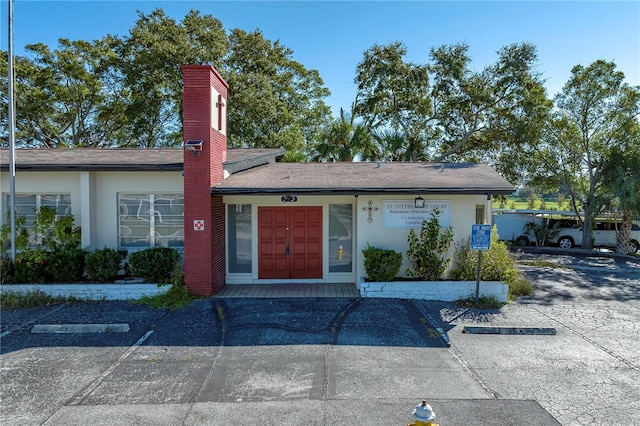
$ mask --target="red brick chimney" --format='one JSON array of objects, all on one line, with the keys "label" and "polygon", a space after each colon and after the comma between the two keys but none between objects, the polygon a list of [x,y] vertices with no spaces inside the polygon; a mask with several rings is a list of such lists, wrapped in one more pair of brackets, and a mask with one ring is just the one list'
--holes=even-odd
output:
[{"label": "red brick chimney", "polygon": [[226,161],[227,147],[226,127],[227,95],[228,85],[212,66],[196,65],[183,65],[183,125],[184,151],[184,221],[185,241],[184,262],[185,282],[188,289],[199,296],[209,296],[217,292],[226,284],[225,219],[225,211],[221,196],[211,197],[210,188],[224,179],[223,162]]}]

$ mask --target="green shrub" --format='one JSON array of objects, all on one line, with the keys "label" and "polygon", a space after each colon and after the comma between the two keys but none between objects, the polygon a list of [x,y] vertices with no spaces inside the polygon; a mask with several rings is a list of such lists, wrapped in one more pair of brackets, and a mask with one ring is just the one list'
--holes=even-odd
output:
[{"label": "green shrub", "polygon": [[131,272],[134,276],[142,278],[149,282],[153,282],[161,284],[169,283],[174,269],[180,258],[180,256],[176,250],[168,247],[155,247],[132,253],[129,257],[129,264],[131,268]]},{"label": "green shrub", "polygon": [[402,262],[402,254],[395,251],[373,247],[368,244],[367,248],[363,250],[365,271],[369,280],[377,282],[386,282],[392,280],[399,272]]},{"label": "green shrub", "polygon": [[125,249],[114,249],[105,247],[105,248],[93,251],[86,254],[85,261],[85,273],[90,278],[99,281],[110,281],[115,279],[119,270],[123,267],[123,262],[129,252]]},{"label": "green shrub", "polygon": [[428,281],[432,281],[441,279],[450,261],[448,254],[449,248],[453,239],[453,231],[450,226],[445,229],[441,229],[438,218],[439,211],[435,210],[431,213],[431,220],[423,220],[419,236],[412,228],[409,234],[408,241],[409,248],[407,252],[407,256],[412,268],[407,270],[407,274],[413,277],[417,277]]},{"label": "green shrub", "polygon": [[48,252],[39,248],[34,249],[26,249],[17,254],[13,267],[13,274],[10,280],[13,283],[45,283],[47,280],[47,270]]},{"label": "green shrub", "polygon": [[186,288],[184,280],[184,274],[179,263],[176,263],[170,279],[171,288],[165,293],[153,296],[146,296],[139,299],[136,303],[146,304],[156,308],[167,308],[176,309],[187,305],[196,297]]},{"label": "green shrub", "polygon": [[0,258],[0,284],[9,283],[13,282],[14,266],[13,262],[12,262],[10,257],[2,255]]},{"label": "green shrub", "polygon": [[59,248],[47,253],[45,275],[47,282],[65,282],[69,283],[78,282],[82,280],[84,272],[85,257],[86,251],[82,249],[74,248]]},{"label": "green shrub", "polygon": [[42,206],[37,210],[34,225],[36,234],[40,239],[39,247],[50,250],[55,250],[76,248],[80,245],[81,239],[81,231],[80,227],[74,226],[74,219],[73,215],[67,215],[56,218],[56,210],[48,206]]},{"label": "green shrub", "polygon": [[[497,229],[494,225],[491,232],[491,242],[489,250],[484,251],[482,258],[481,273],[481,279],[488,281],[498,281],[509,282],[518,275],[517,264],[515,259],[509,251],[506,244],[498,240]],[[477,272],[478,251],[470,249],[469,238],[457,244],[455,254],[457,269],[453,271],[454,278],[462,280],[475,280]]]},{"label": "green shrub", "polygon": [[33,249],[25,249],[17,254],[15,263],[12,263],[7,257],[2,263],[2,282],[7,283],[30,283],[77,282],[82,280],[84,271],[84,266],[85,250],[68,248],[68,249],[59,248],[54,250],[45,250],[41,248],[35,248]]},{"label": "green shrub", "polygon": [[[491,243],[490,249],[483,252],[480,277],[484,281],[500,281],[508,283],[509,287],[509,297],[512,298],[519,295],[530,294],[532,291],[532,287],[524,278],[517,268],[517,263],[514,257],[509,251],[507,245],[503,242],[498,240],[497,228],[494,226],[491,232]],[[475,281],[477,276],[478,251],[471,250],[469,238],[456,244],[455,258],[457,267],[453,272],[454,279],[469,281]]]},{"label": "green shrub", "polygon": [[560,222],[556,222],[555,224],[550,227],[548,221],[544,221],[539,223],[533,221],[525,224],[524,230],[527,235],[531,235],[535,238],[538,245],[541,246],[546,246],[550,240],[558,236],[561,231],[560,226]]},{"label": "green shrub", "polygon": [[23,216],[16,217],[16,242],[15,247],[18,252],[14,263],[9,260],[6,252],[9,247],[10,227],[6,225],[0,226],[0,253],[7,259],[2,261],[2,274],[1,283],[36,283],[59,282],[73,282],[81,280],[84,272],[84,261],[85,251],[78,248],[81,240],[81,233],[80,228],[74,225],[74,216],[68,215],[56,218],[56,211],[52,207],[44,206],[37,210],[34,223],[34,231],[31,236],[25,225],[27,219]]}]

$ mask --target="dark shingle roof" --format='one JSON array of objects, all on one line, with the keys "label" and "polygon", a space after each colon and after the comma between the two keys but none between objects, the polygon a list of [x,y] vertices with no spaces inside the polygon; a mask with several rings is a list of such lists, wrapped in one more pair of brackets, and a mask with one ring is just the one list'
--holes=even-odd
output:
[{"label": "dark shingle roof", "polygon": [[[184,149],[180,148],[138,149],[107,149],[85,148],[58,148],[54,149],[16,149],[16,170],[45,171],[65,171],[78,170],[111,171],[163,171],[182,170]],[[277,149],[229,149],[227,153],[228,161],[224,164],[235,165],[249,163],[257,159],[263,159],[262,164],[266,163],[268,159],[283,155],[285,150]],[[8,171],[9,157],[8,149],[1,149],[0,154],[0,168]]]},{"label": "dark shingle roof", "polygon": [[[316,194],[356,194],[413,193],[422,192],[458,194],[511,194],[514,190],[513,186],[489,166],[482,164],[452,163],[383,163],[379,166],[375,163],[273,163],[273,159],[284,154],[284,149],[228,149],[225,168],[233,174],[210,190],[215,194],[301,193]],[[85,148],[59,149],[16,149],[16,168],[20,170],[43,171],[163,171],[182,170],[184,149],[180,148],[150,149],[101,149]],[[0,168],[8,170],[8,150],[4,149],[0,151]]]},{"label": "dark shingle roof", "polygon": [[212,188],[212,193],[227,194],[283,193],[348,194],[366,193],[371,194],[432,192],[468,194],[512,194],[515,187],[490,167],[484,164],[456,163],[405,163],[399,162],[383,163],[379,166],[375,163],[349,163],[276,163],[234,174]]}]

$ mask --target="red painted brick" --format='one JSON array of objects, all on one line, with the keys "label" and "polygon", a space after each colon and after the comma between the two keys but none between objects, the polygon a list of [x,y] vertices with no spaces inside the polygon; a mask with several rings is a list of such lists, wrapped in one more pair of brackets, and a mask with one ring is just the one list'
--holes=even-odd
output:
[{"label": "red painted brick", "polygon": [[[211,120],[212,98],[212,88],[222,95],[223,103],[227,103],[227,84],[212,66],[182,65],[183,78],[183,140],[203,140],[202,152],[197,156],[188,151],[184,150],[184,192],[185,204],[184,217],[185,239],[185,281],[187,288],[197,295],[209,296],[219,291],[226,283],[226,264],[225,211],[221,196],[211,197],[210,188],[224,179],[223,163],[226,159],[227,138],[214,127]],[[194,230],[194,220],[205,220],[205,229],[200,231]]]}]

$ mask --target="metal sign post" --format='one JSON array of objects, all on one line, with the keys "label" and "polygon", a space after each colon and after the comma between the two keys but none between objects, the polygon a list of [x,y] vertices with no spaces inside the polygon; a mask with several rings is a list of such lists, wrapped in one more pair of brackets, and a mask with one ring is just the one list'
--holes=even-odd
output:
[{"label": "metal sign post", "polygon": [[477,224],[472,225],[471,244],[471,250],[479,250],[478,256],[477,273],[475,296],[475,303],[477,304],[479,300],[480,279],[481,271],[482,251],[489,250],[490,247],[491,225]]},{"label": "metal sign post", "polygon": [[8,0],[8,90],[9,104],[8,108],[9,148],[9,168],[10,190],[10,220],[11,242],[11,261],[16,262],[16,215],[15,172],[16,168],[15,161],[15,96],[14,92],[15,78],[14,64],[13,41],[13,0]]}]

